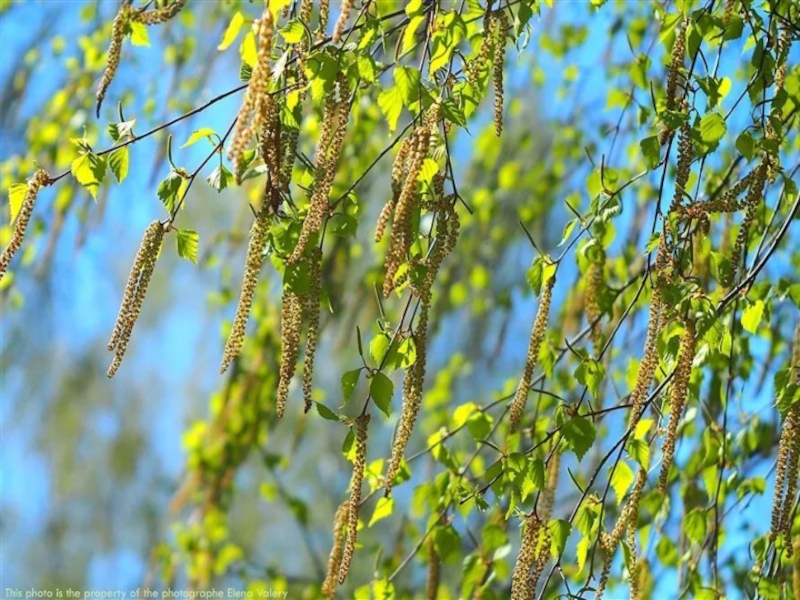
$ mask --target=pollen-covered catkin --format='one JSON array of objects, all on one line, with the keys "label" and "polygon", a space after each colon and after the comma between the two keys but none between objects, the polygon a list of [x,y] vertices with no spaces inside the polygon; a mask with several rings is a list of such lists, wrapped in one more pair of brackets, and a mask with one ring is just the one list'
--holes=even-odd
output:
[{"label": "pollen-covered catkin", "polygon": [[686,186],[690,177],[692,153],[692,148],[691,129],[687,122],[681,126],[679,135],[677,172],[675,182],[675,189],[673,199],[670,208],[670,212],[676,211],[681,205],[683,200],[686,195]]},{"label": "pollen-covered catkin", "polygon": [[496,134],[498,137],[502,134],[503,122],[503,111],[504,97],[503,80],[506,42],[509,30],[509,22],[505,12],[500,11],[496,16],[497,22],[494,33],[495,37],[494,44],[494,52],[492,69],[493,73],[494,95],[494,125]]},{"label": "pollen-covered catkin", "polygon": [[233,324],[226,343],[219,373],[224,373],[230,365],[239,355],[245,338],[246,329],[259,276],[262,267],[264,251],[266,247],[267,233],[269,227],[268,204],[265,202],[251,227],[242,285]]},{"label": "pollen-covered catkin", "polygon": [[545,336],[553,289],[555,282],[555,274],[543,285],[539,306],[530,337],[524,371],[510,408],[510,428],[512,433],[518,429],[521,423],[534,372],[538,359],[540,348]]},{"label": "pollen-covered catkin", "polygon": [[128,281],[109,345],[109,350],[115,351],[115,356],[107,372],[109,378],[113,377],[120,366],[128,345],[129,339],[142,307],[143,302],[163,241],[164,229],[162,224],[157,220],[152,222],[146,230],[139,247]]},{"label": "pollen-covered catkin", "polygon": [[4,275],[13,257],[21,246],[41,187],[49,185],[49,177],[46,171],[39,169],[27,183],[27,189],[17,217],[11,239],[8,246],[0,256],[0,281]]},{"label": "pollen-covered catkin", "polygon": [[285,286],[283,295],[281,313],[281,354],[279,372],[279,380],[276,404],[276,413],[279,418],[283,416],[288,396],[290,382],[294,374],[299,353],[300,340],[302,329],[302,301],[298,295]]},{"label": "pollen-covered catkin", "polygon": [[425,596],[427,600],[437,600],[441,574],[441,561],[435,547],[435,537],[429,536],[428,545],[428,555],[427,570],[426,591]]},{"label": "pollen-covered catkin", "polygon": [[274,27],[274,20],[269,8],[265,8],[260,19],[255,20],[257,44],[257,57],[238,115],[228,156],[232,163],[234,175],[237,182],[241,182],[241,157],[254,133],[261,132],[264,122],[267,117],[269,98],[269,84],[271,77],[271,69],[270,64]]},{"label": "pollen-covered catkin", "polygon": [[603,343],[601,322],[602,314],[600,306],[600,297],[604,284],[603,273],[605,262],[605,252],[602,247],[598,245],[598,251],[591,261],[587,274],[586,284],[584,290],[584,302],[587,320],[591,330],[591,338],[596,353],[600,352]]},{"label": "pollen-covered catkin", "polygon": [[164,7],[150,10],[137,11],[132,14],[132,19],[147,25],[154,25],[166,22],[174,17],[178,14],[185,4],[187,0],[175,0],[174,2]]},{"label": "pollen-covered catkin", "polygon": [[317,34],[317,39],[320,40],[324,39],[326,34],[329,19],[330,5],[330,0],[320,0],[319,30]]},{"label": "pollen-covered catkin", "polygon": [[309,291],[303,299],[304,311],[308,325],[305,357],[304,362],[302,387],[305,405],[304,411],[308,412],[312,406],[313,379],[314,365],[317,344],[320,312],[321,280],[321,273],[322,251],[316,246],[309,257],[310,280]]},{"label": "pollen-covered catkin", "polygon": [[361,500],[361,489],[366,462],[368,425],[370,420],[370,414],[363,414],[356,419],[355,445],[356,449],[351,484],[347,523],[347,537],[338,577],[339,584],[343,584],[348,574],[354,553],[357,536],[357,530]]},{"label": "pollen-covered catkin", "polygon": [[535,515],[531,514],[525,521],[520,550],[515,565],[512,576],[511,595],[512,600],[532,600],[535,596],[535,587],[532,577],[532,572],[537,561],[540,532],[542,528],[542,521]]},{"label": "pollen-covered catkin", "polygon": [[328,561],[326,576],[322,585],[321,590],[323,596],[330,600],[334,599],[336,591],[338,574],[340,568],[344,547],[346,532],[345,526],[347,522],[348,510],[348,503],[345,502],[340,505],[335,512],[333,524],[333,542]]},{"label": "pollen-covered catkin", "polygon": [[738,269],[748,242],[750,228],[754,220],[761,201],[768,174],[768,164],[766,160],[760,163],[744,201],[745,209],[745,214],[736,238],[730,268],[722,282],[724,287],[730,287],[735,282]]},{"label": "pollen-covered catkin", "polygon": [[674,376],[670,391],[670,416],[665,439],[663,445],[663,458],[659,480],[659,490],[662,494],[666,493],[666,489],[669,471],[673,461],[676,442],[677,428],[683,413],[688,392],[696,346],[696,328],[694,320],[687,318],[684,324],[685,329],[681,338],[680,347]]},{"label": "pollen-covered catkin", "polygon": [[671,62],[668,71],[668,75],[666,91],[666,104],[667,110],[673,110],[678,106],[677,99],[677,92],[680,79],[682,75],[681,71],[684,65],[684,57],[686,49],[686,27],[680,26],[677,32],[676,38],[673,45],[671,56]]},{"label": "pollen-covered catkin", "polygon": [[340,15],[335,25],[332,37],[333,43],[338,43],[340,42],[346,26],[354,5],[354,0],[343,0]]},{"label": "pollen-covered catkin", "polygon": [[129,4],[123,3],[113,22],[112,27],[111,41],[109,47],[105,69],[101,78],[96,95],[96,115],[99,117],[101,107],[107,91],[112,81],[119,66],[122,44],[131,11]]},{"label": "pollen-covered catkin", "polygon": [[336,101],[335,90],[331,91],[326,101],[323,117],[322,128],[317,148],[317,160],[314,187],[307,214],[304,220],[297,243],[288,261],[291,265],[300,260],[311,237],[321,231],[329,209],[329,197],[335,178],[337,166],[344,142],[350,110],[350,98],[346,80],[340,76],[337,82],[340,100]]},{"label": "pollen-covered catkin", "polygon": [[467,66],[467,79],[470,84],[474,86],[478,83],[480,76],[491,56],[494,39],[494,32],[497,22],[496,17],[494,13],[487,13],[484,18],[484,31],[480,47],[476,56]]}]

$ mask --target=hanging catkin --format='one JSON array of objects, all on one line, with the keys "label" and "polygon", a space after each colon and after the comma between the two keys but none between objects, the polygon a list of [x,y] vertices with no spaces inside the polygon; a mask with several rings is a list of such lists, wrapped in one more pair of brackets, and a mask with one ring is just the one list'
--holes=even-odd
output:
[{"label": "hanging catkin", "polygon": [[534,580],[534,571],[538,566],[540,555],[545,553],[544,548],[540,550],[540,540],[545,524],[534,513],[525,519],[520,550],[515,565],[512,576],[511,593],[512,600],[534,600],[536,584]]},{"label": "hanging catkin", "polygon": [[243,345],[248,320],[263,261],[270,221],[269,215],[270,206],[265,200],[251,228],[245,264],[245,269],[238,303],[232,326],[224,349],[220,373],[224,373],[230,365],[238,356]]},{"label": "hanging catkin", "polygon": [[314,365],[317,343],[320,312],[322,250],[316,246],[308,259],[310,284],[309,291],[303,299],[303,311],[308,324],[302,386],[306,413],[312,408],[313,379]]},{"label": "hanging catkin", "polygon": [[119,66],[122,44],[131,11],[130,4],[123,3],[113,22],[112,27],[111,40],[107,56],[106,65],[96,93],[96,114],[99,118],[102,102]]},{"label": "hanging catkin", "polygon": [[0,256],[0,281],[5,274],[12,259],[21,246],[41,187],[49,185],[49,177],[46,171],[39,169],[27,183],[27,189],[25,195],[15,222],[14,229],[8,247],[4,250]]},{"label": "hanging catkin", "polygon": [[663,458],[659,480],[659,490],[662,494],[666,494],[666,489],[669,471],[673,461],[676,442],[677,429],[684,410],[696,347],[696,328],[694,320],[686,319],[684,325],[685,329],[681,339],[676,369],[670,391],[670,416],[665,439],[663,445]]},{"label": "hanging catkin", "polygon": [[744,201],[745,214],[736,238],[730,268],[722,282],[724,287],[730,287],[735,282],[738,269],[741,262],[748,243],[749,231],[761,202],[767,178],[769,165],[766,159],[759,164]]},{"label": "hanging catkin", "polygon": [[288,285],[284,285],[281,312],[281,354],[279,372],[279,379],[276,404],[276,413],[279,418],[283,416],[288,397],[289,385],[294,374],[299,354],[299,350],[302,327],[302,320],[303,304],[298,294],[291,290]]},{"label": "hanging catkin", "polygon": [[239,110],[228,156],[232,163],[234,175],[238,184],[241,182],[241,161],[242,155],[254,133],[261,131],[269,111],[269,84],[271,77],[271,68],[270,64],[274,27],[274,20],[269,8],[265,8],[260,19],[256,19],[257,57],[241,106]]},{"label": "hanging catkin", "polygon": [[354,4],[354,0],[342,0],[341,13],[335,25],[332,37],[333,43],[337,44],[340,42],[343,35]]},{"label": "hanging catkin", "polygon": [[368,424],[370,420],[370,414],[363,414],[356,419],[356,428],[355,441],[356,447],[349,499],[347,522],[347,538],[341,562],[338,578],[339,584],[343,584],[349,571],[355,548],[361,498],[361,489],[366,462]]},{"label": "hanging catkin", "polygon": [[344,550],[344,545],[346,533],[345,525],[347,524],[348,508],[349,504],[345,502],[340,505],[335,512],[333,524],[333,542],[328,561],[326,576],[322,585],[321,590],[323,596],[330,600],[332,600],[335,596],[338,574],[340,567]]},{"label": "hanging catkin", "polygon": [[584,304],[588,323],[591,328],[591,338],[595,350],[595,354],[598,354],[602,348],[603,342],[602,329],[600,321],[602,317],[602,312],[600,306],[600,297],[604,284],[603,272],[606,258],[604,249],[598,243],[596,254],[592,257],[586,277],[586,284],[584,290]]},{"label": "hanging catkin", "polygon": [[140,313],[142,305],[162,244],[164,232],[164,227],[157,219],[149,225],[144,234],[135,258],[126,286],[121,305],[108,347],[109,351],[115,351],[115,356],[107,372],[109,378],[114,376],[118,369],[125,354],[131,333]]},{"label": "hanging catkin", "polygon": [[502,134],[503,124],[503,113],[504,97],[503,80],[506,42],[509,30],[509,22],[505,12],[501,11],[496,14],[496,26],[494,32],[494,51],[492,68],[494,88],[494,122],[495,132],[498,137]]},{"label": "hanging catkin", "polygon": [[441,561],[435,547],[435,539],[433,535],[429,537],[427,546],[428,552],[427,571],[426,590],[425,594],[426,600],[437,600],[438,596],[438,592],[441,576]]},{"label": "hanging catkin", "polygon": [[530,336],[525,365],[522,376],[510,408],[510,429],[513,434],[520,426],[531,385],[533,373],[537,364],[540,348],[545,336],[553,289],[555,282],[555,274],[543,286],[538,310]]}]

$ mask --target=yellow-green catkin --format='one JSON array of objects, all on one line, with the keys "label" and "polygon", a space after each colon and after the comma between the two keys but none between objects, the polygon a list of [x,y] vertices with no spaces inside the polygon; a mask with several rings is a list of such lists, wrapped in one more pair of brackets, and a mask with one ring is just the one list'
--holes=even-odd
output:
[{"label": "yellow-green catkin", "polygon": [[667,110],[675,110],[678,105],[677,93],[684,64],[684,57],[686,49],[686,26],[679,26],[672,50],[670,65],[668,69],[668,75],[666,91],[666,104]]},{"label": "yellow-green catkin", "polygon": [[299,296],[288,287],[284,285],[281,313],[281,354],[279,372],[279,382],[277,392],[276,413],[279,418],[283,416],[288,396],[290,383],[294,374],[299,354],[300,341],[302,330],[302,301]]},{"label": "yellow-green catkin", "polygon": [[[310,201],[307,215],[304,220],[296,246],[288,260],[290,264],[296,263],[302,256],[310,239],[321,231],[329,210],[329,197],[334,182],[339,159],[344,143],[350,111],[350,95],[346,80],[343,76],[338,78],[336,86],[328,95],[323,115],[322,129],[317,147],[317,152],[314,187]],[[337,88],[339,96],[338,102],[336,96]]]},{"label": "yellow-green catkin", "polygon": [[425,596],[427,600],[437,600],[441,576],[441,561],[435,547],[435,540],[433,536],[430,536],[427,544],[428,548],[427,575]]},{"label": "yellow-green catkin", "polygon": [[673,461],[676,442],[677,429],[685,407],[691,375],[696,345],[696,328],[694,320],[686,319],[684,325],[684,331],[681,337],[680,347],[675,372],[670,390],[670,416],[665,439],[663,445],[663,458],[659,480],[659,490],[662,494],[666,493],[669,471]]},{"label": "yellow-green catkin", "polygon": [[275,22],[269,8],[265,8],[260,19],[255,20],[257,47],[257,57],[238,115],[228,156],[232,163],[234,175],[237,182],[241,182],[241,158],[253,134],[262,130],[263,124],[268,115],[269,93],[269,87],[271,76],[271,68],[270,63]]},{"label": "yellow-green catkin", "polygon": [[552,292],[555,282],[555,274],[543,285],[539,306],[530,337],[524,371],[510,408],[510,429],[513,434],[520,426],[531,385],[533,373],[537,364],[540,348],[545,336],[552,296]]},{"label": "yellow-green catkin", "polygon": [[114,77],[119,66],[122,45],[131,12],[131,7],[127,4],[123,3],[112,24],[112,29],[111,40],[108,51],[105,69],[101,78],[96,95],[96,114],[99,117],[101,107],[107,91]]},{"label": "yellow-green catkin", "polygon": [[[795,404],[791,406],[783,420],[778,452],[772,512],[770,538],[774,540],[783,535],[788,555],[792,554],[794,550],[791,537],[792,513],[797,491],[800,454],[800,404]],[[800,323],[798,323],[794,336],[792,354],[790,361],[790,383],[797,384],[800,379]]]},{"label": "yellow-green catkin", "polygon": [[606,259],[605,252],[602,247],[598,244],[596,255],[592,257],[587,274],[586,284],[584,290],[584,303],[588,324],[591,328],[590,333],[596,354],[598,354],[602,348],[603,342],[603,336],[601,323],[602,313],[600,306],[600,297],[604,284],[603,273]]},{"label": "yellow-green catkin", "polygon": [[532,513],[525,521],[520,550],[515,565],[512,576],[511,593],[512,600],[534,600],[536,587],[533,579],[533,571],[538,559],[538,549],[540,534],[543,524],[541,520]]},{"label": "yellow-green catkin", "polygon": [[403,384],[403,398],[400,418],[392,447],[392,451],[385,479],[385,496],[390,495],[417,417],[421,404],[426,371],[428,323],[432,297],[432,287],[437,273],[444,259],[452,250],[456,243],[460,227],[453,200],[444,212],[440,213],[437,223],[437,233],[433,247],[422,264],[426,269],[426,275],[421,285],[411,289],[420,300],[419,320],[412,336],[416,350],[416,361],[407,369]]},{"label": "yellow-green catkin", "polygon": [[175,17],[186,4],[186,0],[176,0],[170,4],[161,8],[132,12],[132,19],[147,25],[154,25],[163,23]]},{"label": "yellow-green catkin", "polygon": [[750,228],[754,220],[763,196],[764,187],[766,183],[769,169],[768,162],[764,160],[759,164],[744,201],[745,213],[735,241],[730,269],[722,281],[724,287],[730,287],[736,280],[736,276],[748,242]]},{"label": "yellow-green catkin", "polygon": [[509,22],[505,12],[501,11],[496,14],[496,26],[494,32],[494,51],[492,68],[494,89],[494,125],[496,134],[498,137],[502,134],[503,124],[503,115],[504,95],[503,80],[505,57],[505,51],[509,28]]},{"label": "yellow-green catkin", "polygon": [[724,10],[722,20],[723,26],[727,26],[734,12],[734,10],[737,0],[726,0],[724,6]]},{"label": "yellow-green catkin", "polygon": [[545,487],[542,493],[541,500],[541,513],[543,521],[547,521],[551,518],[556,496],[560,470],[560,454],[556,451],[551,456],[547,464]]},{"label": "yellow-green catkin", "polygon": [[394,211],[405,181],[407,172],[407,161],[409,153],[414,145],[416,137],[412,134],[403,139],[393,164],[391,174],[392,196],[391,200],[384,205],[379,216],[376,227],[375,236],[375,242],[378,243],[384,237],[385,231]]},{"label": "yellow-green catkin", "polygon": [[354,5],[354,0],[343,0],[342,3],[340,15],[334,27],[332,38],[333,43],[339,43],[344,33],[348,21]]},{"label": "yellow-green catkin", "polygon": [[46,171],[39,169],[27,183],[27,190],[16,219],[11,239],[8,246],[0,256],[0,281],[5,274],[12,259],[23,243],[24,238],[40,189],[50,184],[49,177]]},{"label": "yellow-green catkin", "polygon": [[678,160],[674,194],[672,203],[670,207],[670,212],[674,212],[678,210],[687,194],[686,188],[691,172],[692,148],[691,129],[687,122],[681,126],[679,135],[678,152]]},{"label": "yellow-green catkin", "polygon": [[794,559],[792,565],[792,589],[795,598],[800,598],[800,536],[797,536],[793,543],[793,549]]},{"label": "yellow-green catkin", "polygon": [[220,373],[224,373],[230,365],[238,356],[241,351],[244,341],[253,299],[257,286],[266,247],[267,237],[270,222],[269,215],[269,206],[266,199],[251,228],[246,258],[244,275],[238,303],[232,326],[224,349]]},{"label": "yellow-green catkin", "polygon": [[490,60],[495,39],[495,28],[497,24],[497,18],[495,13],[487,13],[484,18],[484,30],[480,47],[474,59],[467,64],[467,79],[470,84],[474,86],[478,84],[481,74]]},{"label": "yellow-green catkin", "polygon": [[307,413],[312,407],[313,380],[314,364],[317,344],[320,315],[322,250],[315,246],[309,259],[309,291],[303,299],[303,308],[308,325],[306,347],[304,362],[302,387],[305,405],[304,409]]},{"label": "yellow-green catkin", "polygon": [[347,538],[340,566],[338,578],[339,584],[343,584],[349,572],[355,548],[361,499],[361,490],[366,462],[368,425],[370,420],[370,414],[363,414],[356,419],[355,443],[356,447],[347,517]]},{"label": "yellow-green catkin", "polygon": [[333,524],[333,543],[329,556],[327,566],[326,576],[322,585],[321,590],[324,597],[331,600],[335,597],[338,575],[344,550],[344,545],[346,533],[346,528],[348,512],[348,503],[345,502],[340,505],[335,512]]},{"label": "yellow-green catkin", "polygon": [[320,0],[319,29],[317,35],[318,42],[325,38],[329,19],[330,5],[330,0]]},{"label": "yellow-green catkin", "polygon": [[132,330],[138,318],[161,247],[164,233],[164,226],[158,221],[153,221],[145,231],[135,258],[124,293],[119,313],[108,346],[109,351],[115,351],[115,356],[107,372],[109,379],[115,375],[125,354]]}]

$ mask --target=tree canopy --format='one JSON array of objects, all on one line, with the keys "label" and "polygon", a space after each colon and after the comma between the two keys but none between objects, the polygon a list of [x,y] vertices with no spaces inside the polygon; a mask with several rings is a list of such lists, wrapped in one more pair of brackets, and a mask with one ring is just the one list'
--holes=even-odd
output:
[{"label": "tree canopy", "polygon": [[[133,530],[114,542],[140,555],[130,578],[152,589],[282,591],[303,598],[800,598],[800,224],[800,49],[800,5],[794,0],[559,1],[555,0],[261,0],[84,2],[75,12],[50,4],[0,2],[5,51],[1,167],[10,210],[0,229],[0,290],[5,413],[41,409],[43,419],[4,418],[3,431],[32,428],[54,472],[43,474],[69,521],[105,482],[69,487],[63,474],[108,463],[107,510],[124,511],[120,494],[144,481],[148,507],[127,524],[149,529],[145,540]],[[109,550],[92,542],[81,561],[55,560],[39,571],[12,569],[18,587],[99,586],[87,572],[90,559]],[[161,418],[185,424],[179,464],[154,481],[158,463],[176,454],[143,441]],[[68,321],[67,372],[51,363],[42,312]],[[92,439],[110,418],[114,452],[107,455]],[[179,393],[164,393],[161,377],[182,381]],[[185,398],[191,419],[168,416]],[[47,295],[66,279],[66,294]]]}]

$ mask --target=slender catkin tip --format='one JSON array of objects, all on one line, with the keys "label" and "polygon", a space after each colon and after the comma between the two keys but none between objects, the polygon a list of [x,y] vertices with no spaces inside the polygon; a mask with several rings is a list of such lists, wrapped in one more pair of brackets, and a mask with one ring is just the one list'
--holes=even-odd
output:
[{"label": "slender catkin tip", "polygon": [[531,332],[525,366],[520,383],[511,404],[509,417],[510,429],[512,433],[517,431],[521,423],[529,391],[531,386],[532,378],[538,359],[540,348],[545,336],[552,296],[552,292],[555,282],[555,276],[552,276],[544,285],[535,321]]},{"label": "slender catkin tip", "polygon": [[14,229],[8,247],[4,250],[0,256],[0,281],[5,274],[12,259],[21,246],[41,187],[49,185],[50,181],[46,171],[39,169],[28,182],[25,196],[16,219]]},{"label": "slender catkin tip", "polygon": [[351,484],[347,523],[347,538],[339,570],[338,581],[340,585],[345,581],[351,565],[356,544],[359,513],[361,498],[361,489],[366,462],[366,445],[370,414],[363,414],[356,419],[356,433],[355,437],[356,449]]}]

